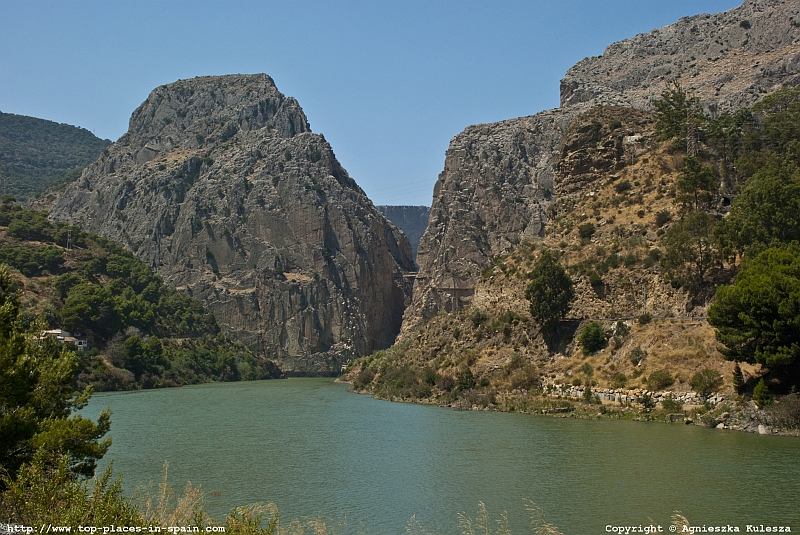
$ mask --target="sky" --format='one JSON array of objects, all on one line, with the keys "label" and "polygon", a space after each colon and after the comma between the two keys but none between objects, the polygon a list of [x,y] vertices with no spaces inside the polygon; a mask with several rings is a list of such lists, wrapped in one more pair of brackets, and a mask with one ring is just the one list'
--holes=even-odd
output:
[{"label": "sky", "polygon": [[102,138],[116,140],[126,131],[131,114],[156,86],[195,76],[266,72],[283,94],[297,98],[315,132],[324,134],[342,164],[377,205],[430,205],[434,183],[443,166],[448,142],[467,126],[530,115],[559,105],[559,82],[569,67],[586,56],[600,55],[608,44],[671,23],[684,16],[723,11],[740,5],[741,0],[426,0],[317,1],[307,0],[218,1],[140,0],[66,1],[0,0],[0,111],[42,118],[85,128]]}]

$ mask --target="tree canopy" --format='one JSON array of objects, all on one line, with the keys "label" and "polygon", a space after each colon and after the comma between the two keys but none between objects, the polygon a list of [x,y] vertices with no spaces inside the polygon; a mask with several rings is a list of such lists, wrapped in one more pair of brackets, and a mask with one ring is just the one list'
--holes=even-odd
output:
[{"label": "tree canopy", "polygon": [[564,317],[569,310],[574,296],[574,287],[573,282],[567,273],[549,251],[545,250],[540,257],[529,276],[531,280],[525,291],[525,296],[530,302],[530,311],[532,318],[545,328],[552,328],[558,320]]},{"label": "tree canopy", "polygon": [[725,346],[720,350],[727,359],[763,364],[779,375],[789,378],[796,384],[800,358],[800,248],[795,245],[765,250],[745,265],[732,286],[722,286],[718,289],[715,301],[709,310],[708,322],[717,329],[716,338]]},{"label": "tree canopy", "polygon": [[12,280],[5,266],[0,265],[0,437],[0,468],[13,477],[24,463],[31,461],[36,452],[54,459],[65,454],[69,456],[69,467],[72,472],[89,477],[94,473],[96,461],[102,457],[110,445],[110,439],[100,440],[110,428],[110,414],[104,410],[96,422],[73,413],[86,404],[92,392],[90,386],[78,393],[71,386],[78,363],[77,355],[50,337],[41,337],[37,325],[25,332],[21,329],[19,321],[19,302],[12,288]]}]

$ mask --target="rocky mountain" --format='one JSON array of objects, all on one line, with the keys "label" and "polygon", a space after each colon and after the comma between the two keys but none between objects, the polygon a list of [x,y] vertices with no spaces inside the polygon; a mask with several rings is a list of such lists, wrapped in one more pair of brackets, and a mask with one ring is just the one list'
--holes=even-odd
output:
[{"label": "rocky mountain", "polygon": [[64,179],[66,174],[71,171],[75,172],[98,157],[112,141],[99,139],[86,129],[37,118],[0,112],[0,195],[11,195],[22,201],[32,197],[36,192],[49,186],[54,182]]},{"label": "rocky mountain", "polygon": [[[471,301],[482,270],[497,256],[508,252],[525,239],[544,236],[552,203],[560,191],[582,189],[580,173],[570,175],[570,183],[559,183],[557,166],[566,131],[579,115],[599,105],[649,110],[651,101],[675,81],[700,99],[705,109],[712,114],[754,104],[765,93],[800,82],[800,5],[795,1],[769,0],[747,0],[742,6],[720,14],[687,17],[665,27],[610,45],[601,56],[584,59],[569,70],[561,83],[561,107],[528,117],[469,127],[450,141],[443,170],[435,186],[429,226],[420,242],[417,259],[419,267],[412,303],[404,316],[403,333],[408,333],[440,311],[455,311]],[[625,128],[606,140],[611,146],[598,145],[612,160],[624,158],[625,150],[640,151],[643,140],[635,128]]]},{"label": "rocky mountain", "polygon": [[416,258],[419,242],[427,227],[430,213],[430,207],[424,206],[398,206],[378,205],[377,208],[393,223],[402,230],[409,240],[411,245],[414,258]]},{"label": "rocky mountain", "polygon": [[128,132],[60,194],[51,196],[51,218],[74,223],[124,244],[170,283],[204,302],[227,334],[278,364],[289,375],[336,374],[347,360],[394,343],[411,292],[402,274],[415,268],[408,239],[378,211],[339,163],[323,135],[313,134],[298,101],[279,92],[270,76],[262,74],[195,78],[157,87],[131,117]]}]

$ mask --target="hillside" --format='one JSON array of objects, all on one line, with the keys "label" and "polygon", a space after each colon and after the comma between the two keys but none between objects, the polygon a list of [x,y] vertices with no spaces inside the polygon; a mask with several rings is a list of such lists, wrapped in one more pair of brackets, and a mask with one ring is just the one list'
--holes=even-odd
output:
[{"label": "hillside", "polygon": [[0,195],[10,195],[23,201],[58,181],[75,179],[79,175],[80,169],[98,157],[112,142],[99,139],[86,129],[36,118],[0,112],[0,177],[5,181],[4,188]]},{"label": "hillside", "polygon": [[[683,418],[682,407],[693,408],[704,423],[757,431],[758,424],[795,429],[800,423],[800,400],[791,395],[773,407],[764,393],[789,394],[800,384],[794,292],[800,287],[800,225],[796,217],[800,199],[800,161],[793,149],[799,142],[800,89],[786,89],[773,93],[754,106],[714,118],[703,117],[698,104],[676,84],[655,101],[656,113],[615,106],[597,106],[574,116],[554,153],[553,197],[543,237],[525,240],[484,267],[469,299],[453,298],[448,313],[439,313],[411,331],[395,347],[354,362],[347,375],[355,389],[381,397],[451,405],[458,408],[570,412],[576,397],[585,400],[584,413],[593,417],[600,401],[623,401],[616,409],[599,404],[603,415],[652,418],[649,403]],[[542,302],[528,297],[535,274],[545,257],[553,257],[572,279],[574,295],[564,318],[549,325],[534,317]],[[781,267],[770,276],[753,270],[766,269],[776,259]],[[755,405],[744,403],[751,395],[766,413],[754,413]],[[672,114],[678,101],[686,104],[679,114]],[[736,408],[730,401],[744,394]],[[760,295],[771,296],[758,306]]]},{"label": "hillside", "polygon": [[297,375],[337,375],[346,361],[393,344],[411,288],[402,274],[415,269],[409,242],[375,207],[339,163],[323,135],[313,133],[297,101],[280,93],[269,76],[261,74],[193,78],[156,88],[131,117],[128,132],[85,170],[80,179],[42,201],[54,220],[65,221],[117,241],[158,272],[167,283],[201,300],[214,315],[225,333],[260,355],[277,363],[285,373]]},{"label": "hillside", "polygon": [[419,267],[411,306],[404,316],[403,333],[409,333],[424,320],[432,318],[441,311],[450,312],[458,299],[469,303],[482,270],[498,256],[509,253],[523,241],[541,237],[550,223],[548,213],[554,200],[557,154],[566,130],[577,116],[596,106],[620,106],[651,112],[651,102],[675,81],[700,100],[701,106],[710,117],[755,104],[764,94],[775,91],[783,85],[797,85],[800,70],[800,8],[796,2],[777,0],[747,0],[740,7],[721,13],[683,18],[671,25],[609,45],[601,56],[584,59],[569,69],[561,83],[561,108],[495,123],[470,126],[453,138],[447,151],[443,169],[434,188],[429,226],[420,242],[417,260]]},{"label": "hillside", "polygon": [[65,224],[48,222],[46,213],[26,210],[6,197],[0,205],[0,263],[10,266],[17,291],[21,296],[21,310],[24,327],[35,325],[40,329],[64,329],[76,338],[88,341],[89,349],[79,352],[81,364],[76,377],[78,389],[90,384],[98,391],[177,386],[202,382],[262,379],[280,376],[280,370],[272,363],[224,337],[213,315],[207,313],[200,302],[169,287],[148,267],[114,242]]}]

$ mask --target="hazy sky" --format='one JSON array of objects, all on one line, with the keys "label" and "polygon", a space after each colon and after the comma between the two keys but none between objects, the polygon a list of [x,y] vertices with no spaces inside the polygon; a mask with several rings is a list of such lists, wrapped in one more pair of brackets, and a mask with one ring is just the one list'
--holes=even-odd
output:
[{"label": "hazy sky", "polygon": [[115,140],[125,133],[130,115],[155,86],[194,76],[265,72],[273,77],[280,91],[299,100],[315,132],[323,133],[345,167],[376,204],[430,204],[433,184],[442,168],[449,140],[469,125],[528,115],[558,106],[559,81],[569,67],[586,56],[599,55],[609,43],[671,23],[683,16],[727,10],[742,3],[738,0],[630,0],[364,1],[126,1],[0,0],[0,111],[32,116],[85,127],[100,137]]}]

